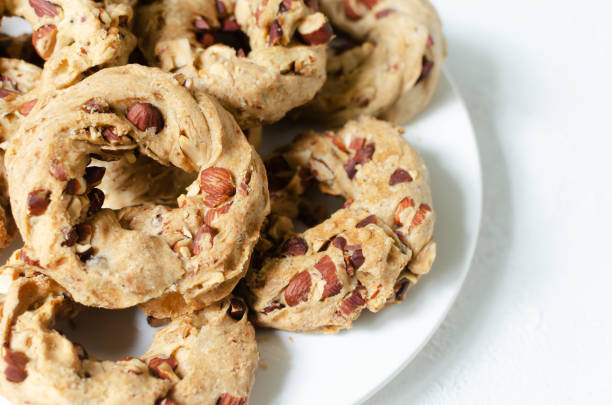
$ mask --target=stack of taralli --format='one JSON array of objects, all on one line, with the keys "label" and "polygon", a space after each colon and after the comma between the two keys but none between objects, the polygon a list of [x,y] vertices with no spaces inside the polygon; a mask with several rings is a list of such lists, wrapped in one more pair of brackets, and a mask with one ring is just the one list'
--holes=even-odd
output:
[{"label": "stack of taralli", "polygon": [[[18,234],[24,243],[0,270],[0,394],[15,404],[178,404],[247,405],[259,359],[254,326],[302,332],[334,332],[351,327],[365,307],[373,313],[402,300],[410,287],[431,270],[437,251],[433,234],[435,218],[427,168],[417,152],[404,140],[400,126],[426,107],[435,90],[446,51],[439,18],[428,0],[156,0],[139,3],[135,0],[0,0],[2,16],[24,18],[32,27],[32,36],[0,36],[0,246],[5,249]],[[72,320],[87,306],[115,310],[137,306],[159,328],[145,354],[114,361],[98,360],[55,328],[57,320]],[[265,126],[285,118],[286,125],[331,124],[326,131],[306,131],[262,159],[256,149],[266,138]],[[344,199],[344,206],[329,215],[312,196],[316,191]]]}]

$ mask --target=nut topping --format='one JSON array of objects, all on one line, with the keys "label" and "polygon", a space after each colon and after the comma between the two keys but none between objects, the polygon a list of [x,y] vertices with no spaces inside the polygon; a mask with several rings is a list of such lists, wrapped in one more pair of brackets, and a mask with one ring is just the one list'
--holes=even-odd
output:
[{"label": "nut topping", "polygon": [[348,19],[352,21],[356,21],[362,18],[363,16],[358,10],[357,6],[354,2],[354,0],[344,0],[343,5],[343,7],[344,13],[347,18]]},{"label": "nut topping", "polygon": [[28,374],[26,370],[26,366],[29,360],[25,353],[18,351],[14,351],[7,347],[5,350],[4,360],[6,363],[6,367],[4,372],[7,380],[11,382],[18,383],[22,382],[27,378]]},{"label": "nut topping", "polygon": [[231,172],[227,169],[218,167],[209,167],[201,172],[200,177],[201,187],[207,195],[204,203],[211,208],[216,207],[226,201],[235,194],[236,190],[233,181]]},{"label": "nut topping", "polygon": [[314,267],[320,272],[322,277],[326,282],[322,295],[321,299],[337,295],[342,289],[342,283],[339,282],[336,272],[336,267],[332,259],[327,255],[325,255],[316,263]]},{"label": "nut topping", "polygon": [[286,304],[292,307],[297,305],[301,302],[307,300],[310,292],[312,282],[311,281],[311,277],[308,271],[304,270],[293,277],[289,283],[284,293]]},{"label": "nut topping", "polygon": [[375,17],[377,19],[381,19],[395,13],[395,10],[393,9],[383,9],[383,10],[376,12]]},{"label": "nut topping", "polygon": [[54,160],[51,165],[50,172],[54,178],[55,177],[58,180],[62,181],[66,181],[68,179],[68,175],[66,170],[64,166],[60,161]]},{"label": "nut topping", "polygon": [[231,298],[230,301],[230,305],[228,309],[228,313],[231,318],[238,321],[242,319],[246,311],[246,307],[245,303],[241,300],[236,298]]},{"label": "nut topping", "polygon": [[273,46],[279,44],[281,40],[283,33],[282,29],[278,21],[279,20],[274,20],[270,25],[268,35],[269,33],[269,45]]},{"label": "nut topping", "polygon": [[59,15],[61,7],[53,3],[43,0],[29,0],[29,4],[34,10],[35,14],[39,17],[45,17],[43,16],[53,17]]},{"label": "nut topping", "polygon": [[245,397],[240,398],[236,397],[233,396],[228,393],[225,393],[221,395],[217,401],[216,405],[246,405],[247,398]]},{"label": "nut topping", "polygon": [[432,211],[431,207],[430,207],[426,204],[420,204],[417,211],[413,217],[413,218],[409,227],[408,232],[410,232],[415,228],[423,223],[427,215],[427,213]]},{"label": "nut topping", "polygon": [[199,228],[193,241],[192,246],[191,252],[192,250],[193,255],[197,255],[201,253],[202,247],[200,242],[204,237],[207,233],[210,237],[211,247],[214,242],[214,237],[218,234],[218,230],[210,226],[205,224]]},{"label": "nut topping", "polygon": [[43,215],[50,203],[50,196],[51,192],[47,190],[43,189],[39,189],[29,192],[27,199],[27,203],[29,214],[33,216],[38,216]]},{"label": "nut topping", "polygon": [[32,38],[32,42],[35,49],[38,54],[43,60],[47,60],[53,52],[56,43],[57,33],[57,27],[54,25],[44,25],[39,28],[33,33]]},{"label": "nut topping", "polygon": [[415,84],[417,84],[426,79],[429,74],[433,68],[435,62],[428,60],[426,56],[423,56],[422,61],[422,70],[420,75],[416,81]]},{"label": "nut topping", "polygon": [[346,315],[351,314],[357,308],[365,305],[365,301],[360,292],[360,290],[365,290],[365,288],[360,285],[346,298],[342,300],[339,306],[340,311]]},{"label": "nut topping", "polygon": [[361,267],[365,261],[365,257],[364,257],[362,249],[358,249],[354,251],[349,260],[354,270],[360,269],[358,268]]},{"label": "nut topping", "polygon": [[141,131],[145,131],[150,128],[154,129],[154,133],[159,133],[164,125],[163,117],[159,109],[151,104],[141,102],[135,104],[128,110],[127,119]]},{"label": "nut topping", "polygon": [[121,137],[117,134],[116,129],[115,127],[107,127],[102,130],[102,135],[108,142],[115,143],[121,141]]},{"label": "nut topping", "polygon": [[327,20],[324,15],[320,13],[316,13],[306,18],[298,27],[298,31],[302,39],[306,44],[313,45],[320,45],[328,43],[331,39],[333,35],[333,31],[332,27]]},{"label": "nut topping", "polygon": [[18,110],[23,116],[27,116],[31,111],[34,107],[38,100],[39,99],[33,99],[21,105]]},{"label": "nut topping", "polygon": [[376,222],[376,216],[374,215],[370,215],[362,220],[356,224],[356,228],[360,228],[364,227],[368,225]]},{"label": "nut topping", "polygon": [[298,256],[306,254],[308,250],[308,245],[305,239],[298,237],[293,237],[286,240],[281,250],[284,256]]},{"label": "nut topping", "polygon": [[406,170],[399,168],[395,170],[391,176],[389,181],[389,185],[392,186],[401,183],[408,182],[412,182],[413,180],[412,176]]},{"label": "nut topping", "polygon": [[402,225],[401,217],[400,216],[401,214],[405,209],[414,207],[414,202],[411,198],[407,197],[405,197],[405,198],[401,200],[396,209],[394,215],[394,222],[398,225]]},{"label": "nut topping", "polygon": [[107,168],[103,167],[91,166],[86,168],[84,178],[88,188],[92,188],[100,184],[103,177]]},{"label": "nut topping", "polygon": [[89,200],[90,204],[88,212],[89,215],[93,214],[97,212],[101,209],[104,202],[105,196],[102,190],[95,188],[93,188],[88,194],[87,196]]},{"label": "nut topping", "polygon": [[93,98],[89,100],[82,106],[83,111],[84,111],[91,114],[92,113],[106,113],[110,112],[110,109],[107,103],[102,100],[97,100]]},{"label": "nut topping", "polygon": [[163,379],[172,379],[172,376],[174,376],[174,370],[178,367],[178,363],[175,359],[171,357],[165,358],[155,357],[149,361],[149,368],[152,374],[157,377]]}]

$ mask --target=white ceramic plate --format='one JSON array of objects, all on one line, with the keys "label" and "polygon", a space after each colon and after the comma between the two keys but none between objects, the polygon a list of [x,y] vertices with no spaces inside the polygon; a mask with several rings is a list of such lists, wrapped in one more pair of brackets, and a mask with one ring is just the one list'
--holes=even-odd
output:
[{"label": "white ceramic plate", "polygon": [[[404,302],[375,314],[364,312],[351,330],[334,335],[314,335],[260,330],[257,335],[262,365],[257,371],[255,387],[251,396],[251,404],[351,404],[365,401],[400,371],[421,349],[445,317],[460,289],[470,265],[479,230],[481,209],[482,186],[478,150],[472,127],[462,99],[446,74],[441,79],[438,90],[429,108],[415,121],[406,127],[406,137],[422,154],[431,172],[434,207],[437,213],[435,236],[438,242],[438,257],[431,272],[410,290]],[[146,350],[154,331],[146,322],[144,315],[134,309],[114,311],[92,309],[79,316],[74,327],[62,324],[59,328],[72,339],[85,345],[89,353],[97,357],[111,360],[130,355],[139,356]],[[263,155],[275,146],[289,142],[298,129],[285,123],[265,131],[262,149]],[[2,28],[12,34],[23,32],[23,25],[10,22]],[[16,241],[0,258],[2,263],[20,243]],[[9,403],[0,398],[0,405]]]},{"label": "white ceramic plate", "polygon": [[[253,405],[274,404],[354,404],[364,402],[389,381],[418,353],[439,326],[456,298],[470,266],[480,226],[482,187],[478,149],[470,120],[462,99],[446,73],[429,107],[419,118],[406,127],[406,139],[422,153],[431,175],[434,207],[438,216],[434,233],[438,243],[438,256],[430,273],[420,279],[419,283],[409,290],[404,302],[375,314],[365,311],[350,330],[334,335],[311,335],[266,330],[258,332],[260,355],[263,367],[258,369],[251,399]],[[279,135],[262,146],[263,153],[270,149],[268,143],[282,144],[295,132],[285,125],[275,131]]]}]

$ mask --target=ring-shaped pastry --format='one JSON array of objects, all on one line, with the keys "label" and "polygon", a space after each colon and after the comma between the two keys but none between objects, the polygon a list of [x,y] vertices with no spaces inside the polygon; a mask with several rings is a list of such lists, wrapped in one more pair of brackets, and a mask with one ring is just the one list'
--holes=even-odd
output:
[{"label": "ring-shaped pastry", "polygon": [[[157,317],[169,317],[198,309],[227,295],[246,271],[247,264],[269,206],[265,170],[260,158],[246,139],[231,115],[205,94],[192,94],[170,75],[155,68],[129,65],[101,70],[70,88],[58,91],[38,104],[22,124],[6,155],[12,210],[31,263],[38,263],[44,272],[69,291],[76,301],[86,305],[110,308],[120,308],[148,302],[142,309]],[[109,161],[136,150],[164,165],[172,165],[188,172],[197,173],[197,178],[178,199],[175,206],[147,205],[128,207],[118,211],[101,209],[105,194],[97,187],[104,174],[104,168],[89,165],[92,157]]]},{"label": "ring-shaped pastry", "polygon": [[[253,309],[251,316],[255,323],[262,326],[299,331],[333,332],[350,327],[364,307],[376,313],[387,305],[402,300],[408,287],[416,283],[419,277],[429,271],[435,258],[436,244],[432,236],[435,215],[432,206],[428,170],[419,155],[402,137],[403,130],[386,122],[363,116],[359,121],[349,121],[339,132],[328,131],[322,134],[310,132],[301,135],[290,145],[274,153],[266,160],[269,176],[272,212],[265,227],[246,278],[247,300]],[[300,200],[311,179],[315,180],[323,193],[346,198],[345,205],[329,218],[302,233],[295,233],[292,220],[300,215]]]}]

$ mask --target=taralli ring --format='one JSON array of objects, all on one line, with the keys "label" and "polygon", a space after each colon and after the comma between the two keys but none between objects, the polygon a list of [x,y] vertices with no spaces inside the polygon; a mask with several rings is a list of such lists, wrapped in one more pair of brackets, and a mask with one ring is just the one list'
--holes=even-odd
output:
[{"label": "taralli ring", "polygon": [[[28,110],[22,107],[29,99],[41,75],[41,68],[18,59],[0,58],[0,141],[3,145],[16,133],[23,114],[27,114]],[[4,165],[4,150],[0,150],[0,248],[6,247],[13,237],[16,229],[12,216],[9,203],[8,185]]]},{"label": "taralli ring", "polygon": [[428,0],[319,0],[321,8],[331,21],[337,36],[329,45],[327,64],[327,81],[314,100],[301,109],[306,117],[325,121],[330,124],[338,125],[364,114],[376,116],[399,123],[408,121],[428,104],[436,87],[442,63],[446,56],[446,44],[441,29],[441,23],[435,9]]},{"label": "taralli ring", "polygon": [[125,64],[136,43],[136,39],[129,28],[133,15],[133,11],[129,1],[115,0],[106,1],[102,4],[91,0],[10,0],[4,2],[3,15],[22,17],[32,25],[32,43],[39,56],[46,61],[40,87],[47,89],[62,88],[71,85],[99,67]]},{"label": "taralli ring", "polygon": [[[385,122],[363,117],[358,121],[351,121],[338,132],[306,133],[268,159],[273,214],[269,217],[246,280],[248,301],[253,309],[252,317],[257,325],[299,331],[316,331],[331,332],[350,327],[363,308],[376,312],[385,306],[403,299],[408,287],[417,282],[419,276],[428,272],[435,258],[436,244],[432,236],[434,219],[427,168],[419,156],[401,136],[403,130]],[[300,234],[294,233],[291,219],[298,215],[299,199],[312,177],[324,193],[347,198],[345,205],[328,219]]]},{"label": "taralli ring", "polygon": [[200,311],[174,319],[156,333],[148,350],[139,358],[125,358],[118,361],[101,361],[89,356],[84,347],[69,340],[54,328],[57,318],[71,319],[79,312],[79,305],[72,301],[69,294],[50,278],[36,272],[40,269],[18,263],[1,268],[2,276],[12,279],[3,306],[0,327],[1,350],[0,365],[0,390],[5,397],[15,403],[60,405],[67,404],[123,404],[130,403],[175,405],[206,404],[246,404],[253,382],[258,359],[254,330],[247,320],[246,306],[242,300],[231,297]]},{"label": "taralli ring", "polygon": [[170,72],[183,74],[195,88],[199,88],[217,97],[225,108],[231,112],[243,128],[278,121],[290,110],[311,100],[325,82],[325,44],[332,38],[332,30],[325,17],[314,9],[312,1],[294,0],[188,0],[158,0],[138,8],[135,28],[140,38],[140,45],[148,62]]},{"label": "taralli ring", "polygon": [[[156,317],[169,317],[195,310],[228,295],[245,272],[250,255],[269,205],[265,170],[259,157],[246,140],[234,119],[211,98],[203,94],[193,95],[168,74],[154,68],[130,65],[105,69],[41,102],[23,122],[19,136],[11,143],[6,160],[13,214],[26,246],[26,256],[69,292],[78,303],[94,306],[118,308],[144,303],[143,310]],[[97,186],[104,175],[104,168],[89,165],[92,158],[110,160],[129,155],[134,149],[162,164],[174,166],[197,175],[196,179],[178,199],[174,208],[166,205],[147,205],[130,207],[117,211],[102,208],[105,195]]]}]

